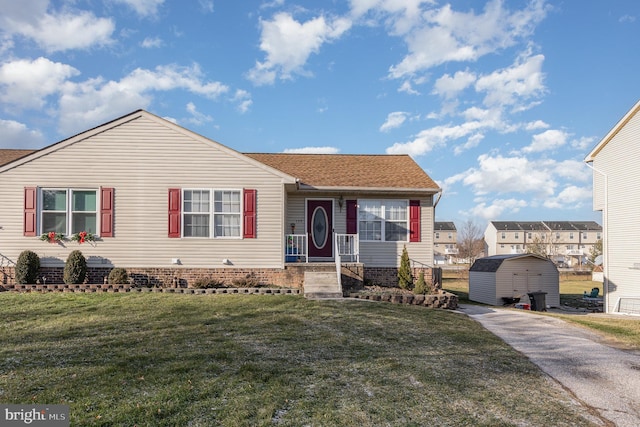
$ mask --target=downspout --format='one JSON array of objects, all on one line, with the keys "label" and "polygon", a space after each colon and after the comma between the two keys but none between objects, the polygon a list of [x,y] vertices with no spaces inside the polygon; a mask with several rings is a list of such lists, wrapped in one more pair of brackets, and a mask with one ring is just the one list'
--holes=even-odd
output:
[{"label": "downspout", "polygon": [[604,196],[603,219],[603,225],[604,229],[603,238],[603,262],[604,266],[603,295],[603,302],[606,314],[609,312],[608,298],[609,280],[608,246],[608,234],[609,230],[608,221],[608,175],[604,172],[591,165],[589,161],[584,163],[594,171],[601,174],[604,178]]}]

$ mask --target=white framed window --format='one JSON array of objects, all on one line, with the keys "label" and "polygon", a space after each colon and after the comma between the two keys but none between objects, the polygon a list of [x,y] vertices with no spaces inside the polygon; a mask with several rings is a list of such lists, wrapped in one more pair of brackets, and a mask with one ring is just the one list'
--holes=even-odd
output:
[{"label": "white framed window", "polygon": [[233,190],[191,189],[184,189],[182,213],[183,217],[183,237],[226,238],[241,238],[241,190]]},{"label": "white framed window", "polygon": [[506,239],[506,233],[504,232],[501,233],[501,238],[504,239]]},{"label": "white framed window", "polygon": [[214,233],[215,237],[241,237],[241,192],[232,190],[214,191]]},{"label": "white framed window", "polygon": [[519,237],[519,233],[517,232],[515,232],[515,239],[518,239]]},{"label": "white framed window", "polygon": [[41,233],[55,232],[65,235],[70,235],[84,231],[94,234],[98,233],[97,227],[98,223],[98,191],[94,189],[46,188],[43,188],[40,193],[41,201],[40,222]]},{"label": "white framed window", "polygon": [[210,237],[210,232],[211,215],[210,212],[211,207],[210,190],[183,190],[183,237]]},{"label": "white framed window", "polygon": [[438,239],[440,238],[440,233],[438,232],[435,233],[435,238]]},{"label": "white framed window", "polygon": [[358,200],[359,208],[358,212],[359,226],[359,236],[361,241],[408,241],[409,224],[408,205],[408,200]]},{"label": "white framed window", "polygon": [[571,232],[569,234],[569,239],[574,239],[574,234],[575,233]]}]

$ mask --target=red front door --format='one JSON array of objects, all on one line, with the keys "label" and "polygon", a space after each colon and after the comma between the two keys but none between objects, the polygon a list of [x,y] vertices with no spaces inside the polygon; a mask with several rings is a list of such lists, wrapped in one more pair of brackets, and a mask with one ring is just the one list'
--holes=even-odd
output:
[{"label": "red front door", "polygon": [[332,223],[333,207],[333,200],[307,200],[307,229],[309,253],[309,257],[318,257],[331,258],[333,255],[333,227]]}]

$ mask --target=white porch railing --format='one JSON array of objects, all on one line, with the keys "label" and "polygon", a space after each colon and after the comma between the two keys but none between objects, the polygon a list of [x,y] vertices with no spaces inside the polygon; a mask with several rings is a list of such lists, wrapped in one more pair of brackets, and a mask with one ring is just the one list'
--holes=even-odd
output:
[{"label": "white porch railing", "polygon": [[341,261],[350,262],[359,262],[359,240],[357,234],[335,234],[335,238],[336,258],[340,258]]},{"label": "white porch railing", "polygon": [[581,249],[567,249],[566,251],[566,255],[573,256],[580,256],[584,255],[584,251]]},{"label": "white porch railing", "polygon": [[[359,240],[357,234],[335,234],[334,245],[335,259],[341,262],[359,262]],[[285,262],[299,262],[301,261],[308,262],[308,237],[304,234],[287,234],[285,237]]]},{"label": "white porch railing", "polygon": [[304,234],[289,234],[285,236],[285,262],[297,262],[301,261],[308,262],[308,245],[307,236]]}]

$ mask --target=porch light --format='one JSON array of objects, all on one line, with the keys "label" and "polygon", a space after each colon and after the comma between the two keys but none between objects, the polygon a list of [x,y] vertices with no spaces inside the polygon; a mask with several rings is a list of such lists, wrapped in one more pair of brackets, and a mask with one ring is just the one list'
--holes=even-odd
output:
[{"label": "porch light", "polygon": [[233,263],[232,264],[231,260],[225,258],[225,259],[222,260],[222,264],[227,265],[232,265]]},{"label": "porch light", "polygon": [[341,212],[344,204],[344,199],[342,195],[341,194],[338,200],[338,205]]}]

